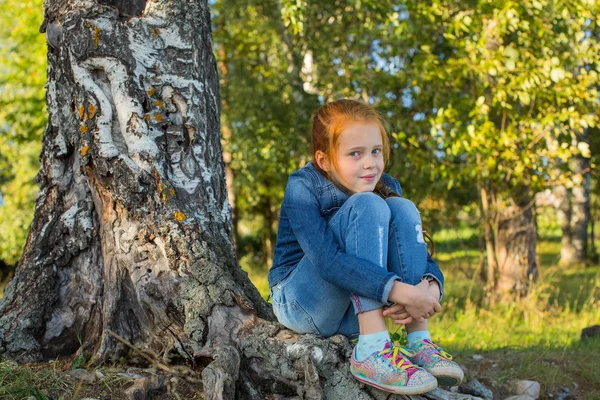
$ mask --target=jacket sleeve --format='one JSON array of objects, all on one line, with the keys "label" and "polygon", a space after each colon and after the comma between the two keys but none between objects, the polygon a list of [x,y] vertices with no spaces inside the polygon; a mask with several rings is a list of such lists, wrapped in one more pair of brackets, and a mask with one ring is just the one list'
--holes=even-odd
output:
[{"label": "jacket sleeve", "polygon": [[321,214],[320,206],[315,193],[311,190],[310,177],[291,175],[287,185],[282,206],[289,220],[294,234],[307,258],[316,268],[323,279],[358,295],[370,298],[388,305],[388,298],[394,282],[398,277],[394,274],[369,261],[346,253],[342,251],[333,233],[328,226],[326,221]]}]

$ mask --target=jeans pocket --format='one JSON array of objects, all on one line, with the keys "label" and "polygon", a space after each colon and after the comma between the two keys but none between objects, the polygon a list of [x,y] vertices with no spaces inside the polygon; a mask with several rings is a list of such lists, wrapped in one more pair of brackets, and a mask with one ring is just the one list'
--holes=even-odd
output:
[{"label": "jeans pocket", "polygon": [[319,335],[320,333],[315,324],[311,316],[300,306],[296,300],[284,303],[279,303],[273,297],[273,310],[279,322],[288,328],[298,333],[310,333]]}]

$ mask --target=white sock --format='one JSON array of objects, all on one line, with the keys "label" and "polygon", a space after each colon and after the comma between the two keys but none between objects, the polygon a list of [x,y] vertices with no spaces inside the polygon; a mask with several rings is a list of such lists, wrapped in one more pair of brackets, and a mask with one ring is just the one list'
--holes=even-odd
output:
[{"label": "white sock", "polygon": [[364,335],[359,335],[359,339],[355,349],[355,357],[358,361],[362,361],[374,352],[378,352],[383,350],[385,343],[389,341],[391,342],[390,336],[388,331],[384,330],[376,333]]},{"label": "white sock", "polygon": [[407,347],[411,347],[418,342],[428,339],[431,340],[431,338],[430,334],[428,330],[418,330],[420,331],[415,331],[407,334]]}]

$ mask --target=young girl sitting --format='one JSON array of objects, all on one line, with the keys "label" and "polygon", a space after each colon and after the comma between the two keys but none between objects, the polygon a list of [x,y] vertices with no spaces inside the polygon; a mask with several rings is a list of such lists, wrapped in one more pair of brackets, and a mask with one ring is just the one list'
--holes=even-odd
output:
[{"label": "young girl sitting", "polygon": [[[373,108],[360,102],[345,99],[323,105],[313,116],[312,141],[314,161],[290,175],[281,208],[274,262],[268,275],[274,312],[281,323],[295,332],[329,336],[340,333],[349,337],[359,337],[351,359],[351,373],[360,381],[389,392],[401,394],[419,394],[435,389],[437,384],[454,385],[462,381],[463,372],[450,355],[433,343],[428,330],[428,318],[441,310],[444,278],[439,268],[427,251],[419,213],[414,204],[400,196],[402,192],[399,183],[384,172],[389,153],[389,143],[382,118]],[[408,333],[408,349],[399,348],[391,342],[384,316],[405,325]]]}]

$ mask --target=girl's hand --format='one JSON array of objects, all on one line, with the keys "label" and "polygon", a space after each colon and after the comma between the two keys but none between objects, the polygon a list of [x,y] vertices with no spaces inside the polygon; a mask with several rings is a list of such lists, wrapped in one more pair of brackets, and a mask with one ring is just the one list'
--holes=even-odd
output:
[{"label": "girl's hand", "polygon": [[413,320],[417,322],[422,322],[437,312],[441,312],[441,307],[437,299],[432,296],[425,284],[429,285],[426,281],[414,286],[400,282],[395,283],[390,296],[390,300],[395,302],[403,306]]},{"label": "girl's hand", "polygon": [[384,307],[383,315],[390,318],[397,324],[403,325],[410,324],[414,320],[406,310],[405,307],[399,304],[395,304],[388,307]]},{"label": "girl's hand", "polygon": [[441,293],[439,285],[437,281],[433,280],[428,282],[429,284],[428,288],[427,288],[429,292],[434,298],[439,299],[440,299]]}]

